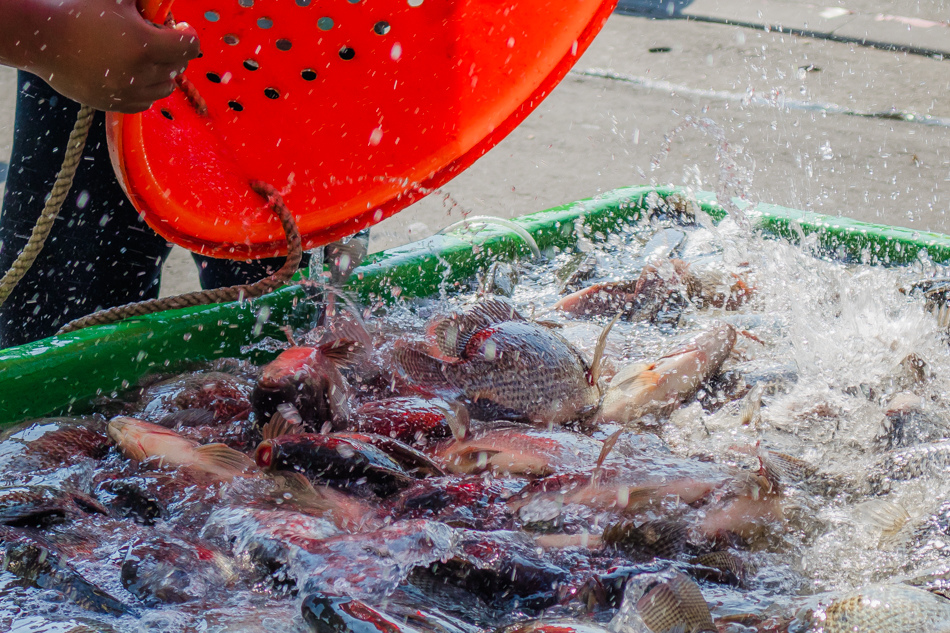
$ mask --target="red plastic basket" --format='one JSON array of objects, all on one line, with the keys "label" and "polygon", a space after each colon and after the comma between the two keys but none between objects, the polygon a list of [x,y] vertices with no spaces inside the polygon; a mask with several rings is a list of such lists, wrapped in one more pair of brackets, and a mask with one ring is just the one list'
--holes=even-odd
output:
[{"label": "red plastic basket", "polygon": [[[109,115],[110,146],[117,174],[130,199],[152,227],[166,238],[199,253],[234,259],[271,257],[286,251],[282,227],[248,183],[258,179],[277,187],[297,219],[306,249],[341,238],[392,215],[461,172],[508,134],[561,80],[602,27],[617,0],[177,0],[173,17],[196,27],[204,55],[189,65],[186,76],[208,106],[203,116],[180,89],[140,115]],[[145,8],[146,16],[160,22],[170,3],[166,0]]]}]

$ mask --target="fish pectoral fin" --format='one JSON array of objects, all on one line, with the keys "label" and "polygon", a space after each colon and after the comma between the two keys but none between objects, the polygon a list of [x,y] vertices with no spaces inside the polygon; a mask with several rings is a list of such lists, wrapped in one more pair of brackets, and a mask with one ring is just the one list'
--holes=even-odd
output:
[{"label": "fish pectoral fin", "polygon": [[407,346],[398,346],[393,351],[394,359],[411,381],[429,389],[449,394],[456,398],[462,395],[460,390],[450,382],[444,370],[445,363],[417,349]]},{"label": "fish pectoral fin", "polygon": [[[264,440],[274,439],[284,435],[293,435],[303,433],[303,425],[289,418],[279,409],[261,429]],[[293,405],[286,405],[293,408]]]},{"label": "fish pectoral fin", "polygon": [[358,341],[347,339],[337,339],[323,344],[318,348],[322,354],[336,366],[344,368],[351,367],[356,363],[364,352],[364,345]]},{"label": "fish pectoral fin", "polygon": [[214,443],[196,447],[194,451],[201,463],[232,472],[236,475],[258,469],[255,462],[242,453],[222,443]]},{"label": "fish pectoral fin", "polygon": [[685,574],[677,572],[671,580],[657,584],[641,597],[636,606],[638,612],[648,628],[656,633],[697,633],[705,631],[716,631],[708,605],[703,597],[699,586]]}]

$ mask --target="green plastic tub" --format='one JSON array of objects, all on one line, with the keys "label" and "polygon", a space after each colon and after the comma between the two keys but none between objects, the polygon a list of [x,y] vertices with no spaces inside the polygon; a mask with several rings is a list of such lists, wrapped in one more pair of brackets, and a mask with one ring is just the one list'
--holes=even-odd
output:
[{"label": "green plastic tub", "polygon": [[[266,336],[282,339],[281,325],[301,325],[310,317],[301,287],[290,286],[268,296],[252,301],[170,311],[111,325],[95,327],[0,351],[0,427],[28,418],[84,410],[91,399],[135,383],[141,376],[188,360],[201,361],[220,357],[249,356],[241,350]],[[513,231],[491,227],[476,234],[464,233],[437,236],[374,255],[356,271],[348,289],[368,303],[449,292],[497,259],[513,259],[529,252],[523,240]],[[950,261],[950,236],[872,224],[760,204],[745,214],[765,233],[795,241],[815,233],[822,253],[829,257],[876,264],[902,264],[916,260],[924,250],[933,262]],[[681,189],[640,186],[615,190],[591,199],[583,200],[518,218],[515,222],[532,234],[542,251],[571,248],[577,242],[579,229],[596,240],[635,220],[661,198],[683,194]],[[726,214],[713,194],[701,193],[695,197],[702,209],[718,221]],[[268,360],[265,352],[255,352],[254,361]]]}]

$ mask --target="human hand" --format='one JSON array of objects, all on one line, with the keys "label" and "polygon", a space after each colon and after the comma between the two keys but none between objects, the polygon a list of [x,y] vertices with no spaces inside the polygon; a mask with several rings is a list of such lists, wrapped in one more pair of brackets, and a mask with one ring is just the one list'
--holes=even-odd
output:
[{"label": "human hand", "polygon": [[[63,95],[97,109],[130,113],[145,110],[155,101],[168,96],[175,88],[174,76],[184,71],[188,62],[201,54],[196,30],[184,23],[162,28],[142,18],[133,0],[12,0],[12,5],[19,5],[21,21],[12,23],[0,8],[0,61],[37,74]],[[13,53],[9,51],[14,40]]]}]

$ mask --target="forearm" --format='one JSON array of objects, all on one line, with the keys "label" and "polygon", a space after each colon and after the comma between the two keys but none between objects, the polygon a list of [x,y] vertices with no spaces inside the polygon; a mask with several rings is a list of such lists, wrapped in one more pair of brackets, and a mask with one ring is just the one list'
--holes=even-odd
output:
[{"label": "forearm", "polygon": [[54,19],[55,8],[43,0],[0,0],[0,64],[31,71],[40,71],[44,65],[42,60],[56,54],[54,45],[62,42],[63,37],[68,37],[64,31],[62,18]]}]

